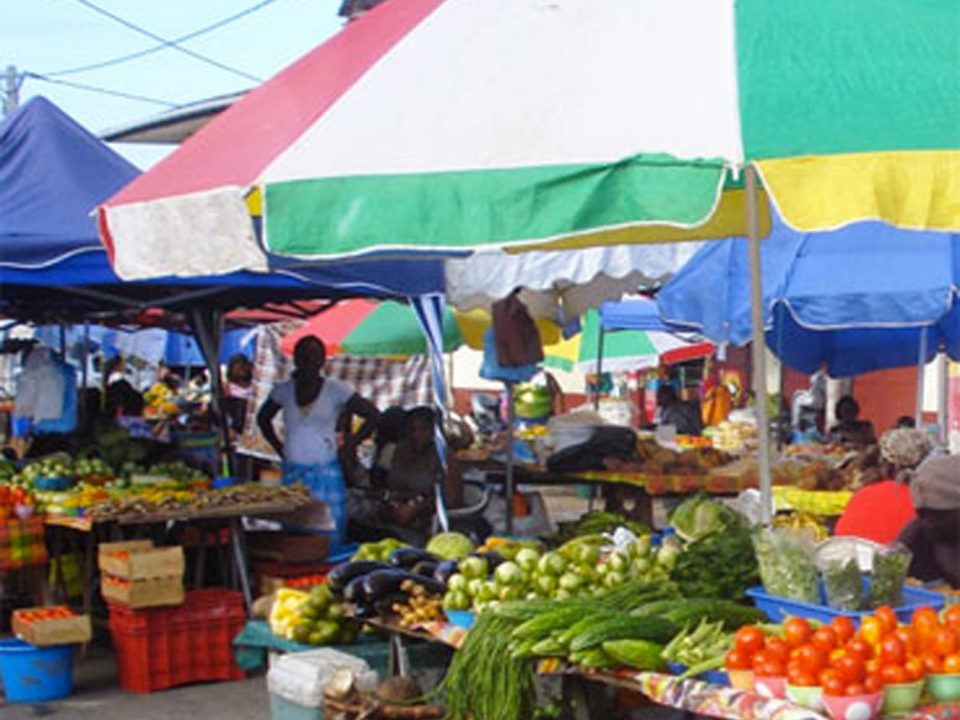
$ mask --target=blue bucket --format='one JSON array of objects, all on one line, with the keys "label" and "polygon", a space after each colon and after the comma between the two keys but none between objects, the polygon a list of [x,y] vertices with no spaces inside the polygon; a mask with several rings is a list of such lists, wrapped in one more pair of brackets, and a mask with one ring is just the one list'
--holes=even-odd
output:
[{"label": "blue bucket", "polygon": [[73,645],[62,645],[46,647],[38,647],[24,642],[18,639],[0,639],[0,675],[2,679],[7,702],[12,703],[30,703],[59,699],[70,695],[72,691]]}]

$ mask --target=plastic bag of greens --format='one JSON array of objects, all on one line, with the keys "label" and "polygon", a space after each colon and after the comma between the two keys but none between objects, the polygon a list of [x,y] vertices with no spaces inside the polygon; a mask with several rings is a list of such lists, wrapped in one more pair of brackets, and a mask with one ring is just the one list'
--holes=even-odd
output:
[{"label": "plastic bag of greens", "polygon": [[784,528],[760,528],[753,534],[753,542],[761,578],[765,591],[776,596],[815,604],[820,602],[817,570],[814,560],[815,544],[808,534]]},{"label": "plastic bag of greens", "polygon": [[912,554],[907,548],[899,544],[895,544],[874,551],[873,566],[871,583],[868,601],[868,606],[872,609],[884,605],[892,607],[900,607],[903,603],[903,591],[908,569],[912,559]]},{"label": "plastic bag of greens", "polygon": [[836,548],[826,558],[818,557],[817,564],[822,573],[827,602],[830,607],[847,611],[857,611],[863,608],[863,584],[861,572],[857,557],[857,547],[852,541]]}]

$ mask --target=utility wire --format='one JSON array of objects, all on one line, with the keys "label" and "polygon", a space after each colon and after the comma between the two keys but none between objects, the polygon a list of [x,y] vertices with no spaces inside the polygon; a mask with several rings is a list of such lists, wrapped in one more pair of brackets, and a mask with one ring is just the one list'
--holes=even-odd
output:
[{"label": "utility wire", "polygon": [[69,68],[53,72],[44,73],[46,77],[55,77],[86,72],[107,67],[143,57],[168,48],[171,44],[177,45],[213,31],[223,27],[241,18],[256,12],[272,4],[278,0],[261,0],[261,1],[237,13],[212,24],[187,34],[172,39],[168,42],[163,42],[140,51],[86,65]]},{"label": "utility wire", "polygon": [[97,5],[89,0],[74,0],[91,10],[100,14],[134,31],[144,35],[162,44],[166,47],[176,50],[195,59],[233,74],[258,83],[262,82],[262,79],[214,60],[177,44],[119,16]]},{"label": "utility wire", "polygon": [[176,103],[145,96],[89,85],[47,76],[39,73],[29,72],[24,72],[22,77],[65,86],[73,88],[127,99],[164,106],[170,108],[179,107]]}]

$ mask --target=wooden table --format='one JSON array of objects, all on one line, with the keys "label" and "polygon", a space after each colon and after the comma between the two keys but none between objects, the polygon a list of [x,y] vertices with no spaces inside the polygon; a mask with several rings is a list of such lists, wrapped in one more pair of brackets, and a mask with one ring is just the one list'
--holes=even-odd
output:
[{"label": "wooden table", "polygon": [[[588,471],[576,473],[555,473],[537,464],[517,463],[514,467],[515,483],[535,486],[594,485],[601,487],[605,510],[619,513],[653,528],[657,526],[655,518],[684,497],[697,492],[705,492],[713,495],[733,497],[745,489],[758,486],[754,480],[722,475],[657,475],[608,471]],[[488,482],[505,483],[506,463],[492,458],[472,459],[468,458],[458,460],[463,469],[472,469],[483,472]]]},{"label": "wooden table", "polygon": [[[204,508],[193,510],[175,509],[147,514],[110,517],[82,516],[48,516],[44,522],[51,537],[54,558],[56,562],[55,584],[62,593],[65,588],[62,566],[63,548],[65,543],[81,560],[82,601],[80,611],[90,613],[93,607],[94,580],[97,544],[102,541],[120,539],[124,528],[156,529],[174,522],[197,524],[225,524],[229,533],[230,558],[227,563],[231,571],[231,586],[238,585],[243,593],[248,613],[252,607],[253,599],[248,570],[242,517],[274,518],[294,511],[300,506],[286,502]],[[202,574],[206,556],[202,550],[197,571]]]}]

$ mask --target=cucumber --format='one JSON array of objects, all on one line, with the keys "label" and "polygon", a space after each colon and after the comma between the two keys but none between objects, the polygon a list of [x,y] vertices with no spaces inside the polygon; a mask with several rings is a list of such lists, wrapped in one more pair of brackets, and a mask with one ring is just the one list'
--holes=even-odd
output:
[{"label": "cucumber", "polygon": [[639,670],[661,670],[665,668],[665,663],[663,657],[663,646],[646,640],[628,639],[606,641],[602,645],[604,652],[614,660],[624,666]]},{"label": "cucumber", "polygon": [[577,604],[556,608],[542,613],[518,625],[512,633],[511,637],[518,640],[527,639],[544,639],[550,636],[554,631],[566,629],[586,616],[596,611],[596,607],[592,605],[583,605]]},{"label": "cucumber", "polygon": [[572,651],[584,650],[601,646],[603,642],[622,639],[642,639],[661,643],[666,642],[676,635],[679,629],[676,624],[665,619],[650,617],[635,617],[621,615],[610,620],[596,624],[577,636],[571,641],[569,646]]}]

